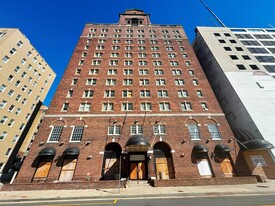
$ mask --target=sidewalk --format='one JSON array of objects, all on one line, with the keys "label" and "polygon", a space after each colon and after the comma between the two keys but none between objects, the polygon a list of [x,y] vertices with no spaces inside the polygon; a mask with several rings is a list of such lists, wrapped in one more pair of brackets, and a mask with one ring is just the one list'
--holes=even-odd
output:
[{"label": "sidewalk", "polygon": [[206,196],[237,195],[260,195],[275,194],[275,180],[267,180],[266,183],[251,184],[239,185],[231,185],[199,186],[177,187],[159,187],[141,186],[118,189],[99,189],[77,190],[50,190],[28,191],[0,191],[0,202],[17,201],[21,201],[50,200],[90,199],[111,198],[120,198],[143,197],[149,197],[178,196],[183,197]]}]

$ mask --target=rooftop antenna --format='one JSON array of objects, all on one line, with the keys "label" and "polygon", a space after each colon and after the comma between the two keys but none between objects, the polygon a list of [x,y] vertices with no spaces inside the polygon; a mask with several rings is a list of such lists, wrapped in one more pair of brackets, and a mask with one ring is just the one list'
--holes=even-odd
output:
[{"label": "rooftop antenna", "polygon": [[218,17],[206,4],[203,0],[200,0],[201,2],[206,8],[214,17],[223,27],[227,27],[226,26]]}]

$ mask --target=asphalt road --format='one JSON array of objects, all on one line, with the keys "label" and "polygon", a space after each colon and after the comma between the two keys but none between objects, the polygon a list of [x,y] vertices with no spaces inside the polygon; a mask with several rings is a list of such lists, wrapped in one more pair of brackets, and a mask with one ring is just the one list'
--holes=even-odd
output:
[{"label": "asphalt road", "polygon": [[97,205],[106,206],[112,205],[117,206],[275,206],[275,194],[273,195],[266,195],[240,196],[230,196],[194,197],[167,196],[151,198],[147,197],[135,198],[136,197],[128,198],[120,198],[98,199],[94,199],[84,200],[86,199],[78,200],[61,200],[59,201],[55,200],[51,201],[43,200],[43,202],[39,201],[30,201],[4,202],[0,202],[0,205],[15,206],[21,205],[36,206],[93,206]]}]

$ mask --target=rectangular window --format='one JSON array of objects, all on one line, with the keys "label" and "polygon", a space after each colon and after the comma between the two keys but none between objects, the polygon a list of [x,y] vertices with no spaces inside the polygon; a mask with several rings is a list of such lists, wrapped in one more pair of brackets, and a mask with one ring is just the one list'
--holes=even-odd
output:
[{"label": "rectangular window", "polygon": [[158,90],[158,97],[168,97],[168,91],[166,90]]},{"label": "rectangular window", "polygon": [[119,53],[112,53],[111,52],[110,57],[119,57]]},{"label": "rectangular window", "polygon": [[148,75],[149,74],[149,70],[147,69],[140,69],[139,71],[139,75]]},{"label": "rectangular window", "polygon": [[86,81],[86,85],[96,85],[97,79],[87,79]]},{"label": "rectangular window", "polygon": [[94,93],[94,91],[92,90],[84,90],[82,97],[85,98],[92,98]]},{"label": "rectangular window", "polygon": [[170,61],[170,66],[178,66],[178,64],[179,66],[178,61]]},{"label": "rectangular window", "polygon": [[165,130],[165,125],[154,125],[153,128],[154,135],[164,135],[166,131]]},{"label": "rectangular window", "polygon": [[110,85],[116,85],[116,79],[107,79],[106,81],[106,85],[112,86]]},{"label": "rectangular window", "polygon": [[107,75],[116,75],[117,73],[117,69],[108,69],[107,71]]},{"label": "rectangular window", "polygon": [[129,98],[133,96],[133,91],[131,90],[123,90],[122,93],[122,97]]},{"label": "rectangular window", "polygon": [[192,141],[193,140],[198,140],[202,139],[200,137],[199,129],[197,124],[189,124],[188,127],[189,133]]},{"label": "rectangular window", "polygon": [[157,79],[156,81],[156,85],[159,85],[157,86],[162,85],[166,85],[166,83],[165,79]]},{"label": "rectangular window", "polygon": [[82,139],[83,132],[84,128],[84,126],[75,126],[73,130],[72,137],[71,135],[71,140],[69,141],[74,142],[80,142]]},{"label": "rectangular window", "polygon": [[113,90],[108,90],[104,92],[104,97],[114,97],[115,95],[115,91]]},{"label": "rectangular window", "polygon": [[115,126],[109,126],[108,129],[108,135],[120,135],[121,127],[122,126],[118,126],[114,125]]},{"label": "rectangular window", "polygon": [[159,103],[160,112],[161,111],[170,111],[170,103]]},{"label": "rectangular window", "polygon": [[7,135],[8,133],[5,131],[3,131],[0,135],[0,140],[4,140],[4,139]]},{"label": "rectangular window", "polygon": [[62,107],[61,111],[68,111],[68,109],[69,103],[64,103]]},{"label": "rectangular window", "polygon": [[131,128],[131,135],[139,135],[143,134],[143,127],[140,125],[132,125]]},{"label": "rectangular window", "polygon": [[124,79],[123,81],[123,85],[132,85],[133,84],[133,80],[131,79]]},{"label": "rectangular window", "polygon": [[140,104],[140,107],[141,111],[151,111],[152,109],[151,103],[145,102],[144,102]]},{"label": "rectangular window", "polygon": [[2,92],[8,87],[4,84],[2,84],[0,87],[0,92]]},{"label": "rectangular window", "polygon": [[150,90],[141,90],[140,93],[140,97],[150,97]]},{"label": "rectangular window", "polygon": [[164,75],[164,70],[160,69],[156,69],[155,71],[154,69],[154,75]]},{"label": "rectangular window", "polygon": [[90,108],[91,104],[89,103],[81,103],[79,107],[79,111],[90,111]]},{"label": "rectangular window", "polygon": [[62,130],[63,130],[63,126],[53,126],[50,136],[48,141],[51,142],[58,142],[61,136]]},{"label": "rectangular window", "polygon": [[184,85],[184,80],[182,79],[176,79],[175,81],[175,85],[180,86]]},{"label": "rectangular window", "polygon": [[139,82],[140,85],[149,85],[149,79],[140,79]]},{"label": "rectangular window", "polygon": [[103,103],[102,107],[102,111],[113,111],[114,107],[114,104],[112,103]]},{"label": "rectangular window", "polygon": [[3,57],[2,60],[3,63],[7,63],[10,59],[7,55]]},{"label": "rectangular window", "polygon": [[131,69],[124,69],[123,72],[124,75],[132,75],[133,74],[133,70]]},{"label": "rectangular window", "polygon": [[126,102],[128,103],[122,103],[122,111],[132,111],[133,109],[133,105],[134,104],[130,103]]},{"label": "rectangular window", "polygon": [[3,116],[1,120],[0,119],[0,124],[3,124],[1,125],[5,124],[6,120],[7,122],[8,117],[7,116]]},{"label": "rectangular window", "polygon": [[178,97],[188,97],[188,92],[185,90],[178,90]]},{"label": "rectangular window", "polygon": [[5,156],[9,156],[12,150],[12,148],[8,148],[5,154]]},{"label": "rectangular window", "polygon": [[181,103],[181,107],[183,111],[188,111],[192,110],[192,108],[191,103],[187,102],[183,102],[185,103]]},{"label": "rectangular window", "polygon": [[7,101],[6,100],[2,100],[2,102],[0,104],[0,108],[3,109],[7,103]]}]

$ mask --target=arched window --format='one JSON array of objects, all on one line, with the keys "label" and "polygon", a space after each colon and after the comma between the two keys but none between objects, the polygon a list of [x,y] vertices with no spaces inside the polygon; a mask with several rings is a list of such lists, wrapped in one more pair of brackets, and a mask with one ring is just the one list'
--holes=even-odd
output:
[{"label": "arched window", "polygon": [[191,140],[199,140],[201,139],[199,129],[197,122],[193,120],[189,120],[187,123],[188,130],[190,135]]},{"label": "arched window", "polygon": [[108,143],[110,144],[106,145],[104,153],[104,158],[102,172],[102,178],[105,180],[111,180],[118,179],[119,177],[119,165],[121,152],[122,150],[119,144],[115,143]]},{"label": "arched window", "polygon": [[162,142],[157,142],[159,143],[156,143],[153,150],[154,150],[154,153],[155,169],[157,179],[170,179],[174,178],[174,170],[172,157],[170,148],[167,144]]}]

